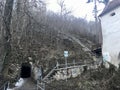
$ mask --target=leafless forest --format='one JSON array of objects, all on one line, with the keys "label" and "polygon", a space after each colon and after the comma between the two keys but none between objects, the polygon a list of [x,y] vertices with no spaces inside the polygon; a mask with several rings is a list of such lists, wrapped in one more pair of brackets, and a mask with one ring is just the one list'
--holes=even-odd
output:
[{"label": "leafless forest", "polygon": [[[88,60],[92,60],[92,55],[83,51],[81,46],[77,43],[71,40],[70,37],[75,39],[76,40],[81,40],[81,41],[86,44],[88,40],[92,43],[88,47],[93,45],[96,44],[101,44],[102,40],[100,32],[101,27],[100,26],[100,22],[94,23],[96,22],[89,22],[84,19],[86,18],[77,18],[71,15],[71,11],[66,8],[63,1],[59,2],[58,3],[61,9],[59,13],[54,13],[50,11],[47,11],[46,4],[46,2],[39,0],[0,0],[0,70],[2,75],[7,79],[11,79],[12,82],[16,80],[20,76],[18,76],[20,65],[21,63],[26,62],[32,62],[37,64],[41,64],[44,68],[44,72],[47,73],[56,63],[58,60],[60,63],[64,63],[64,59],[63,52],[64,50],[68,50],[70,53],[69,61],[67,62],[71,62],[75,59],[77,63],[77,61]],[[110,88],[109,84],[110,82],[108,81],[114,82],[109,78],[114,74],[105,74],[101,71],[105,72],[110,70],[108,70],[101,68],[103,69],[99,69],[96,73],[94,71],[93,73],[87,72],[86,77],[80,77],[81,83],[75,79],[73,80],[78,84],[73,84],[78,86],[77,88],[73,90],[78,90],[78,87],[79,88],[83,88],[80,90],[112,90],[114,89],[107,89],[105,88]],[[65,86],[69,89],[65,89],[63,84],[63,89],[60,90],[71,90],[69,86]],[[52,88],[48,87],[48,90],[59,90],[59,89]],[[80,86],[80,85],[84,86],[88,85],[88,88],[84,87],[79,87]],[[105,75],[104,79],[102,76],[98,77],[98,73],[99,75]],[[58,86],[62,84],[57,82],[54,86],[58,84]],[[75,88],[72,83],[71,88]],[[108,87],[103,86],[108,84]],[[107,81],[103,81],[101,80],[109,80]],[[92,80],[92,83],[88,82]],[[108,79],[106,76],[109,75]],[[99,89],[94,89],[94,88],[98,88]],[[114,90],[119,90],[120,89],[116,89]],[[113,78],[114,80],[114,75]]]}]

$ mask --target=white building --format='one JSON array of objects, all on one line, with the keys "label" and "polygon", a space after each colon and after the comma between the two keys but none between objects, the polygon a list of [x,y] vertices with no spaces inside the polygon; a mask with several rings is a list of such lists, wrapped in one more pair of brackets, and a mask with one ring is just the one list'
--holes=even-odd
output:
[{"label": "white building", "polygon": [[101,21],[102,31],[103,42],[102,45],[102,50],[103,60],[111,63],[118,67],[118,66],[120,62],[120,0],[113,0],[109,2],[106,6],[103,11],[99,16]]}]

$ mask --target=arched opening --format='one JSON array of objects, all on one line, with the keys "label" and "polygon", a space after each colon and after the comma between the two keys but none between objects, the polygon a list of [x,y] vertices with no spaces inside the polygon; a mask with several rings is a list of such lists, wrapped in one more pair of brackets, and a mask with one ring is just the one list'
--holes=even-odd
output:
[{"label": "arched opening", "polygon": [[21,68],[20,77],[23,78],[27,78],[31,77],[31,65],[28,63],[22,63]]}]

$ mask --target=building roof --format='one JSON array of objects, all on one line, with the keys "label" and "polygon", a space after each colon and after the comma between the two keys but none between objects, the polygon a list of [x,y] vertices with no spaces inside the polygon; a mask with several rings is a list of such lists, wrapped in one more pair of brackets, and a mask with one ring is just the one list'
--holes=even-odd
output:
[{"label": "building roof", "polygon": [[112,0],[112,1],[108,3],[100,15],[99,14],[100,17],[106,14],[111,11],[120,6],[120,0]]}]

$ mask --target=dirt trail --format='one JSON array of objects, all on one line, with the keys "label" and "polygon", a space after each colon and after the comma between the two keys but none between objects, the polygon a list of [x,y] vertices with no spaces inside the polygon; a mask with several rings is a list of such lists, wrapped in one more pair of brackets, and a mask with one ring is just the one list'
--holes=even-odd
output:
[{"label": "dirt trail", "polygon": [[63,34],[63,37],[67,38],[69,40],[76,42],[78,44],[82,47],[84,51],[92,51],[86,46],[84,45],[86,44],[84,44],[78,39],[72,35],[66,34],[61,32],[60,32],[62,36]]}]

